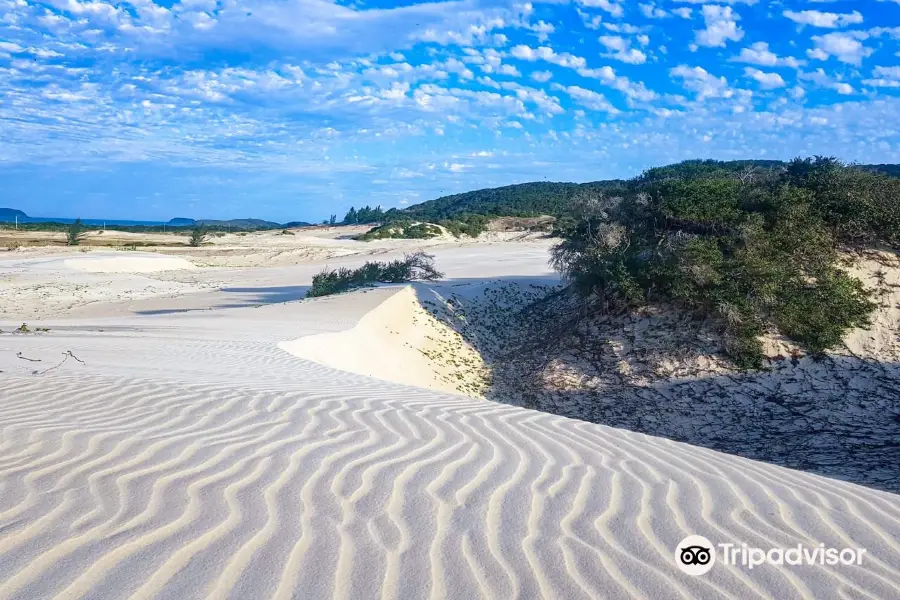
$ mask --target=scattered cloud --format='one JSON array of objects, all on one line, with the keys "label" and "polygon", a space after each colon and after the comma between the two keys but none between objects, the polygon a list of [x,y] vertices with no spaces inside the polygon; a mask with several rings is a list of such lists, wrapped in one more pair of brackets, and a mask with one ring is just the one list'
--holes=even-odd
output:
[{"label": "scattered cloud", "polygon": [[842,14],[827,12],[822,12],[815,10],[806,10],[798,12],[787,10],[782,13],[785,17],[802,26],[806,25],[814,27],[834,29],[863,23],[863,15],[857,11],[853,11],[852,13]]},{"label": "scattered cloud", "polygon": [[756,81],[760,87],[767,90],[785,87],[786,84],[783,78],[778,73],[766,72],[750,67],[745,67],[744,71],[746,76]]},{"label": "scattered cloud", "polygon": [[771,51],[767,42],[756,42],[747,47],[742,49],[740,53],[737,57],[732,58],[732,61],[771,67],[781,66],[797,68],[805,63],[792,57],[780,57]]},{"label": "scattered cloud", "polygon": [[812,40],[815,47],[807,51],[807,57],[816,60],[827,60],[832,57],[841,62],[856,65],[860,65],[863,59],[871,55],[873,50],[863,45],[860,40],[868,38],[868,34],[857,32],[855,33],[830,33],[820,36],[813,36]]},{"label": "scattered cloud", "polygon": [[743,38],[744,33],[737,23],[740,18],[736,12],[729,6],[709,5],[704,5],[701,10],[706,28],[695,32],[695,45],[706,47],[724,47],[728,41],[738,42]]},{"label": "scattered cloud", "polygon": [[[348,205],[362,193],[387,206],[434,197],[438,192],[533,179],[535,163],[553,164],[561,180],[629,175],[646,166],[694,156],[741,157],[778,152],[782,158],[812,147],[850,159],[900,160],[900,97],[900,31],[887,3],[857,6],[794,2],[778,7],[749,0],[641,0],[633,5],[616,0],[576,0],[577,18],[568,4],[472,0],[366,4],[319,0],[252,0],[250,4],[211,0],[133,0],[123,3],[110,0],[0,0],[0,170],[7,202],[32,202],[33,180],[59,181],[42,187],[38,197],[72,198],[63,182],[101,171],[127,189],[129,181],[172,182],[161,193],[175,204],[185,198],[242,195],[254,207],[261,188],[276,206],[283,197]],[[108,202],[144,206],[138,192],[111,193]]]}]

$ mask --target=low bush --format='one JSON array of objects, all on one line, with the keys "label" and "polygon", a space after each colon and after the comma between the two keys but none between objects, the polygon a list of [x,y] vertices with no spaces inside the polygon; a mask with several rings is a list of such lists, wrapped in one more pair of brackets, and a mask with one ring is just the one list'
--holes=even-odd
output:
[{"label": "low bush", "polygon": [[326,269],[313,277],[311,288],[307,293],[307,297],[319,297],[348,291],[355,288],[372,285],[376,283],[400,283],[421,280],[436,280],[444,275],[435,269],[433,256],[422,252],[405,255],[403,259],[386,262],[367,262],[361,267],[357,269],[340,268],[332,270]]},{"label": "low bush", "polygon": [[361,241],[369,241],[381,239],[428,239],[439,236],[442,234],[441,228],[433,224],[424,223],[392,222],[387,224],[376,227],[361,235],[356,238]]}]

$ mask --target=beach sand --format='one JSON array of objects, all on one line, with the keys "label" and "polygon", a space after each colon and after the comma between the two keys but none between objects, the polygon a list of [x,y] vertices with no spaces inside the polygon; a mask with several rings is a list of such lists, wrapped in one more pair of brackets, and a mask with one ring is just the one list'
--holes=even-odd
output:
[{"label": "beach sand", "polygon": [[[389,286],[300,302],[312,276],[327,261],[330,266],[359,264],[371,255],[359,253],[266,268],[202,267],[148,272],[140,265],[107,257],[115,272],[94,272],[48,251],[0,261],[3,309],[0,339],[0,598],[554,598],[894,598],[900,596],[900,496],[656,437],[498,403],[439,385],[428,335],[409,324],[418,313],[427,332],[438,331],[407,286]],[[689,533],[740,546],[866,548],[862,565],[767,567],[714,566],[705,576],[689,577],[675,566],[675,547]],[[552,282],[543,241],[429,245],[449,287],[493,280]],[[381,246],[383,256],[396,256],[414,245]],[[29,333],[11,333],[26,319]]]}]

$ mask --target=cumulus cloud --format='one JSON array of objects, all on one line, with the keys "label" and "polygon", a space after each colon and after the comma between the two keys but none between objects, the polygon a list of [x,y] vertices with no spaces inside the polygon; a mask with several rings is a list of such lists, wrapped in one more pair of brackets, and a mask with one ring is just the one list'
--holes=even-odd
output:
[{"label": "cumulus cloud", "polygon": [[586,59],[567,53],[557,53],[552,48],[544,46],[535,48],[532,48],[526,45],[517,45],[510,50],[510,54],[514,57],[525,61],[532,62],[540,60],[555,64],[562,67],[573,68],[585,67],[586,63]]},{"label": "cumulus cloud", "polygon": [[807,25],[822,28],[839,28],[862,23],[864,18],[857,10],[847,14],[842,14],[827,12],[822,12],[815,10],[806,10],[798,12],[787,10],[782,13],[785,17],[800,25]]},{"label": "cumulus cloud", "polygon": [[812,36],[815,47],[807,51],[807,57],[816,60],[826,60],[833,57],[842,62],[855,65],[860,65],[863,59],[872,54],[873,50],[863,45],[860,39],[866,39],[868,34],[858,32],[854,33],[830,33],[820,36]]},{"label": "cumulus cloud", "polygon": [[579,5],[590,8],[598,8],[608,13],[614,17],[622,17],[624,14],[624,10],[621,5],[609,0],[577,0]]},{"label": "cumulus cloud", "polygon": [[562,88],[574,101],[588,109],[614,114],[619,112],[606,98],[603,94],[577,86],[570,86]]},{"label": "cumulus cloud", "polygon": [[744,71],[746,76],[756,81],[762,89],[772,89],[785,87],[786,84],[783,78],[777,73],[766,72],[750,67],[745,67]]},{"label": "cumulus cloud", "polygon": [[900,66],[876,66],[872,71],[872,77],[863,80],[862,84],[872,87],[891,88],[900,88]]},{"label": "cumulus cloud", "polygon": [[682,84],[686,89],[694,92],[698,100],[703,100],[709,98],[732,98],[735,93],[724,76],[716,77],[700,66],[690,67],[682,64],[670,70],[670,75],[682,80]]},{"label": "cumulus cloud", "polygon": [[642,3],[638,5],[641,12],[647,19],[661,19],[669,17],[671,15],[666,11],[658,7],[652,2],[648,4]]},{"label": "cumulus cloud", "polygon": [[631,47],[631,42],[625,38],[618,36],[610,36],[601,36],[597,39],[607,50],[606,56],[625,63],[634,64],[643,64],[647,58],[645,53],[637,49]]},{"label": "cumulus cloud", "polygon": [[728,41],[740,41],[745,34],[736,22],[741,18],[730,6],[704,5],[701,11],[705,24],[705,29],[695,31],[695,42],[697,46],[712,47],[724,47]]},{"label": "cumulus cloud", "polygon": [[739,55],[731,59],[732,61],[771,67],[782,66],[796,68],[800,67],[804,63],[792,57],[780,57],[771,51],[767,42],[756,42],[747,47],[742,49]]},{"label": "cumulus cloud", "polygon": [[850,84],[827,74],[821,67],[814,71],[803,73],[805,72],[798,73],[798,78],[812,83],[818,87],[832,90],[841,95],[850,95],[855,93],[855,89]]}]

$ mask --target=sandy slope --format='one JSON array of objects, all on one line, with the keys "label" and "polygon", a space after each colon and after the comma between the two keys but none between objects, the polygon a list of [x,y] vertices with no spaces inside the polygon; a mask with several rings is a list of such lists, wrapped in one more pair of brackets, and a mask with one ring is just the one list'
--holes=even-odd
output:
[{"label": "sandy slope", "polygon": [[279,344],[280,348],[295,356],[317,362],[337,369],[378,379],[428,389],[479,397],[483,397],[483,378],[484,364],[477,352],[455,331],[430,315],[420,303],[412,284],[393,290],[389,298],[367,314],[350,330],[309,336]]},{"label": "sandy slope", "polygon": [[[336,370],[296,357],[278,347],[280,342],[351,330],[396,294],[397,289],[379,289],[311,301],[181,313],[45,321],[49,334],[0,334],[0,598],[611,598],[722,597],[891,598],[900,596],[900,502],[895,495],[661,439],[483,400],[407,387]],[[715,541],[767,546],[813,545],[864,547],[869,551],[862,566],[740,569],[718,565],[704,577],[692,578],[675,569],[673,548],[689,532]],[[438,256],[450,277],[546,274],[545,263],[527,264],[511,250],[479,268],[468,250]]]}]

